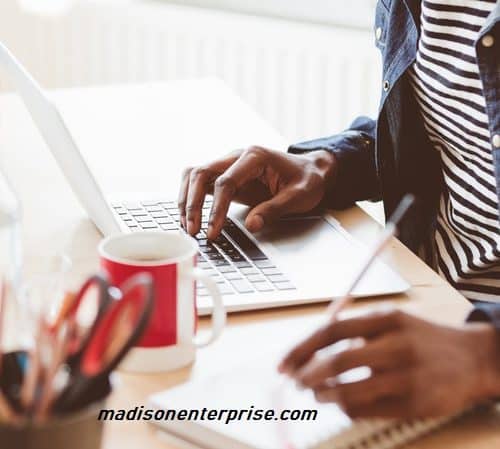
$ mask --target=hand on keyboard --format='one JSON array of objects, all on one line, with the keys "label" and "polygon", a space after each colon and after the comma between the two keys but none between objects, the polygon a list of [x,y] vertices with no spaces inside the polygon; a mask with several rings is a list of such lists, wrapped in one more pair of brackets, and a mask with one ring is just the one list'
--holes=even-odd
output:
[{"label": "hand on keyboard", "polygon": [[202,224],[202,210],[206,194],[213,194],[213,205],[209,215],[207,235],[209,240],[215,239],[222,230],[231,201],[235,200],[253,207],[246,219],[245,225],[252,232],[257,232],[266,224],[286,214],[307,212],[315,208],[333,183],[336,163],[334,156],[326,151],[319,151],[304,155],[294,155],[270,150],[258,147],[252,147],[246,150],[236,151],[223,158],[204,166],[186,169],[183,175],[178,202],[182,226],[192,235],[197,235]]}]

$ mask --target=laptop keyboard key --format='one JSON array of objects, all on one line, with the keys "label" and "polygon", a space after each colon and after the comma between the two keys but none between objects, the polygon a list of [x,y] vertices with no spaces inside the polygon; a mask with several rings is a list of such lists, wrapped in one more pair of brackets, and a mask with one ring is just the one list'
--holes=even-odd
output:
[{"label": "laptop keyboard key", "polygon": [[278,275],[268,276],[268,279],[274,284],[289,282],[289,280],[283,275],[282,274]]},{"label": "laptop keyboard key", "polygon": [[294,285],[290,282],[284,282],[286,283],[281,283],[275,284],[275,287],[279,289],[278,290],[282,291],[289,290],[294,290],[296,289]]},{"label": "laptop keyboard key", "polygon": [[233,247],[229,240],[223,235],[219,235],[214,241],[213,239],[213,243],[217,244],[220,247],[226,249],[231,248]]},{"label": "laptop keyboard key", "polygon": [[131,210],[130,213],[130,215],[137,218],[138,217],[140,217],[149,216],[148,212],[143,210]]},{"label": "laptop keyboard key", "polygon": [[258,292],[268,292],[273,291],[275,290],[271,283],[265,282],[261,282],[254,284],[254,286]]},{"label": "laptop keyboard key", "polygon": [[236,267],[241,269],[248,268],[253,268],[251,264],[248,261],[244,260],[242,261],[235,261],[234,264]]},{"label": "laptop keyboard key", "polygon": [[258,260],[254,261],[255,265],[259,268],[275,268],[275,266],[270,260],[266,258],[267,259]]},{"label": "laptop keyboard key", "polygon": [[224,227],[224,232],[228,234],[231,238],[251,260],[263,260],[268,258],[265,255],[255,244],[242,230],[232,223],[231,225]]},{"label": "laptop keyboard key", "polygon": [[164,213],[162,207],[156,205],[154,206],[149,206],[145,207],[148,212],[153,213],[160,213],[158,212]]},{"label": "laptop keyboard key", "polygon": [[179,229],[177,225],[173,224],[164,224],[166,225],[161,225],[161,229],[165,231],[172,231],[177,230]]},{"label": "laptop keyboard key", "polygon": [[238,293],[249,293],[254,292],[254,289],[248,281],[241,279],[243,280],[237,280],[231,281],[231,284],[235,289]]},{"label": "laptop keyboard key", "polygon": [[[240,268],[240,270],[243,274],[248,275],[254,275],[259,274],[259,271],[255,268],[249,265],[246,267],[244,267]],[[238,266],[237,264],[234,265]]]},{"label": "laptop keyboard key", "polygon": [[267,276],[281,275],[283,274],[280,270],[275,267],[273,268],[262,268],[261,271]]},{"label": "laptop keyboard key", "polygon": [[252,283],[256,283],[265,282],[266,280],[262,275],[256,274],[258,275],[252,274],[254,275],[247,275],[246,278],[248,280]]},{"label": "laptop keyboard key", "polygon": [[236,272],[228,272],[230,273],[225,273],[224,276],[227,280],[231,280],[230,281],[243,279],[241,274],[240,274]]},{"label": "laptop keyboard key", "polygon": [[168,221],[172,221],[170,218],[169,214],[163,211],[148,211],[150,212],[152,217],[156,219],[163,219],[165,218],[170,220]]},{"label": "laptop keyboard key", "polygon": [[153,223],[153,221],[151,217],[147,216],[140,216],[135,218],[138,223],[146,223],[148,222]]},{"label": "laptop keyboard key", "polygon": [[246,262],[245,258],[239,253],[235,251],[236,252],[227,252],[228,255],[231,261],[236,262]]},{"label": "laptop keyboard key", "polygon": [[232,266],[228,264],[224,266],[219,266],[218,269],[219,272],[224,274],[225,273],[234,273],[238,271]]}]

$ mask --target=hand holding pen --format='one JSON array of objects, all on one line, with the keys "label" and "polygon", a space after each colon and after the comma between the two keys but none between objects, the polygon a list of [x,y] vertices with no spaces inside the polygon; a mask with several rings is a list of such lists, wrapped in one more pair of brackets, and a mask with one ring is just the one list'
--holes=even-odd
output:
[{"label": "hand holding pen", "polygon": [[279,371],[294,376],[313,358],[315,352],[324,346],[324,341],[335,341],[334,335],[329,335],[332,331],[332,326],[338,319],[338,313],[353,301],[354,297],[354,291],[376,259],[383,251],[397,233],[398,226],[411,208],[415,204],[415,199],[413,195],[406,195],[402,200],[394,213],[385,226],[380,235],[362,263],[346,290],[345,294],[339,299],[334,299],[328,307],[327,312],[329,323],[291,350],[279,365]]}]

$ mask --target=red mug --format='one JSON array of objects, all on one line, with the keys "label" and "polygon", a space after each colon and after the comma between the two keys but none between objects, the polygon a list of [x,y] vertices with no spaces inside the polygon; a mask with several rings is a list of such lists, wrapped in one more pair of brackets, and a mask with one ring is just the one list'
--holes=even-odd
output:
[{"label": "red mug", "polygon": [[[196,349],[210,344],[218,338],[225,324],[226,315],[221,296],[216,283],[200,269],[196,268],[198,244],[193,238],[183,234],[165,233],[153,231],[117,235],[108,237],[101,241],[99,248],[101,266],[108,276],[112,285],[120,285],[126,280],[137,273],[146,272],[153,277],[155,285],[155,301],[153,313],[149,325],[137,347],[133,349],[122,364],[121,368],[128,371],[145,372],[163,371],[180,368],[194,361]],[[201,282],[211,295],[214,304],[211,334],[203,342],[195,338],[197,318],[196,299],[196,282]]]}]

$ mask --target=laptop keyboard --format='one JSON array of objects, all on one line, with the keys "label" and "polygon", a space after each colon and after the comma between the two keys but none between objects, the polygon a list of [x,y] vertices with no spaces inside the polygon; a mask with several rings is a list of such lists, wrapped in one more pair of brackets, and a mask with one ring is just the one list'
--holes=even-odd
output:
[{"label": "laptop keyboard", "polygon": [[[202,210],[202,224],[200,232],[195,236],[200,248],[198,256],[198,267],[206,271],[218,285],[219,289],[223,295],[246,294],[258,292],[264,293],[278,291],[295,290],[294,286],[286,276],[230,218],[226,218],[222,233],[213,241],[208,241],[206,233],[212,202],[209,198],[205,203]],[[146,230],[181,231],[180,215],[177,205],[174,201],[145,201],[134,203],[125,202],[111,204],[115,211],[132,232]],[[197,290],[199,296],[209,296],[208,292],[202,285],[198,283]]]}]

